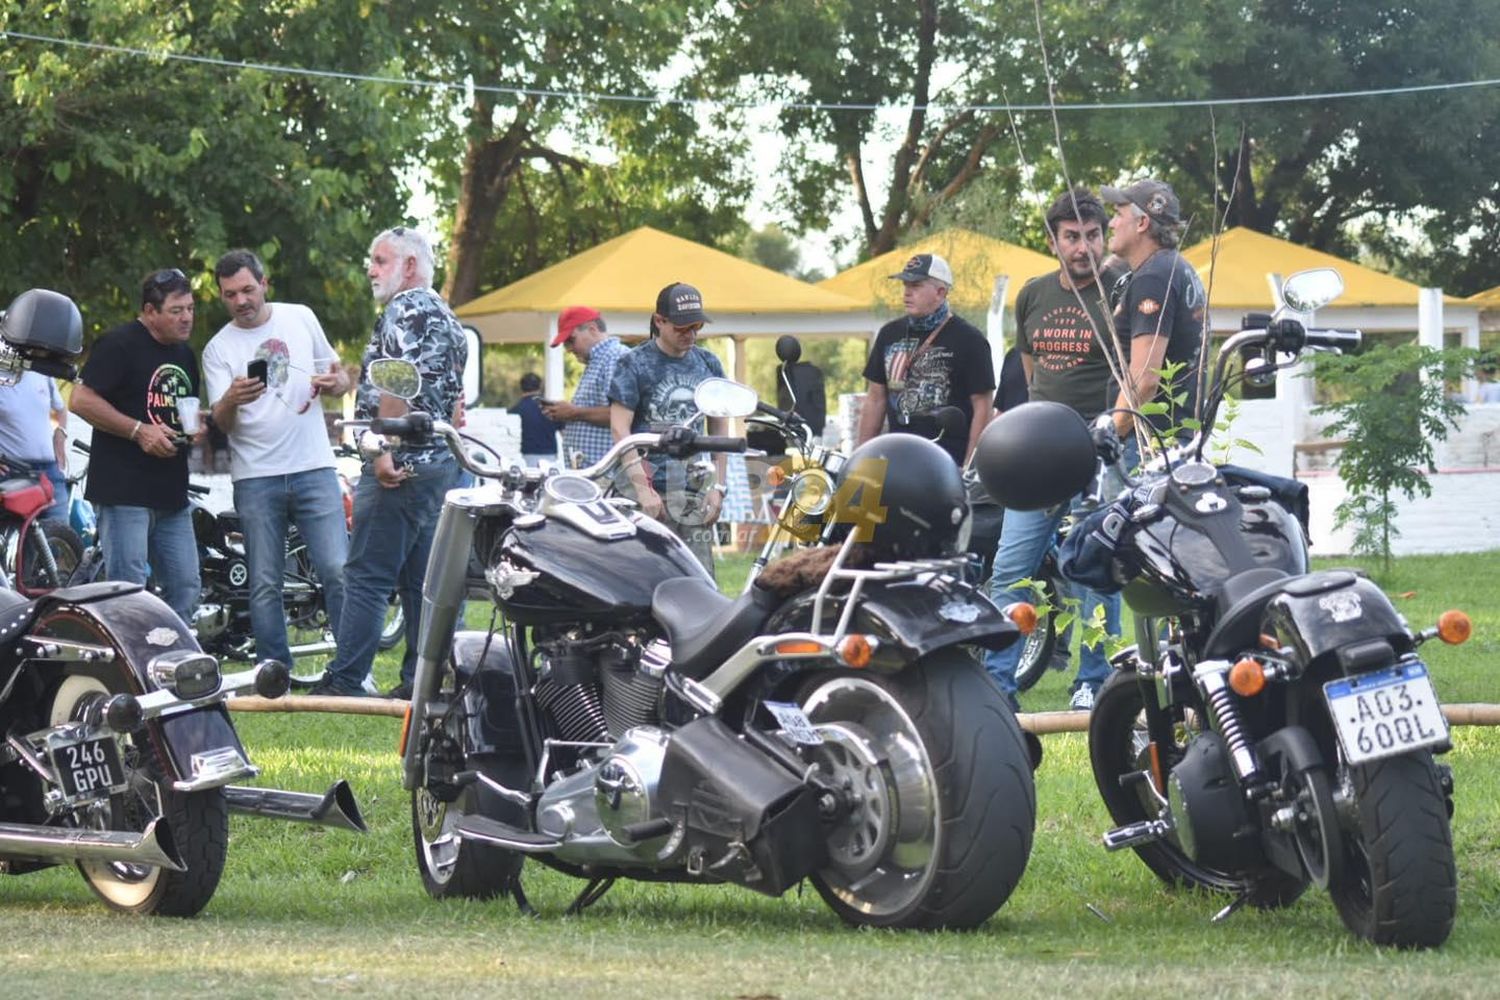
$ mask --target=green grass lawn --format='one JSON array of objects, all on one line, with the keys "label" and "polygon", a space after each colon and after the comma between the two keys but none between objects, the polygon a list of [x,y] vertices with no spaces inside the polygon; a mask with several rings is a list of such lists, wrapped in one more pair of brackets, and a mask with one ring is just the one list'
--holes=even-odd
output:
[{"label": "green grass lawn", "polygon": [[[1241,912],[1219,926],[1208,921],[1224,900],[1165,890],[1131,854],[1105,854],[1097,836],[1109,823],[1092,784],[1082,735],[1046,737],[1047,759],[1038,776],[1038,826],[1028,872],[1014,898],[978,933],[907,934],[850,930],[837,921],[811,888],[771,900],[739,888],[622,884],[580,918],[560,914],[582,884],[529,864],[525,883],[543,916],[523,919],[509,902],[435,904],[422,892],[412,858],[408,801],[397,780],[396,719],[241,713],[235,718],[266,784],[318,792],[339,776],[352,781],[372,828],[366,837],[244,817],[232,817],[230,857],[222,885],[203,915],[195,920],[131,919],[105,913],[70,867],[8,880],[0,894],[0,931],[7,943],[8,992],[18,996],[160,993],[257,997],[312,994],[539,997],[881,997],[1110,995],[1493,996],[1500,973],[1500,730],[1467,728],[1455,730],[1456,842],[1461,892],[1458,926],[1445,949],[1424,955],[1380,951],[1351,939],[1325,896],[1314,892],[1281,912]],[[1463,648],[1425,647],[1441,694],[1448,701],[1500,701],[1500,677],[1491,676],[1500,621],[1500,551],[1483,555],[1399,560],[1384,585],[1415,626],[1428,624],[1445,606],[1464,606],[1475,619],[1475,638]],[[1064,708],[1068,677],[1054,672],[1022,699],[1028,710]],[[738,589],[744,559],[720,574],[726,589]],[[388,655],[378,666],[382,687],[392,681],[396,661]],[[479,623],[485,609],[470,606],[470,623]]]}]

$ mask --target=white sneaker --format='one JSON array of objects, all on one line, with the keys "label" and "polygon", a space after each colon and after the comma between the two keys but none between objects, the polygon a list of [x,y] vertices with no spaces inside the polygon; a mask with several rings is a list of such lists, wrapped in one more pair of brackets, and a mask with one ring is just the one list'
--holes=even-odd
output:
[{"label": "white sneaker", "polygon": [[1093,689],[1087,685],[1081,685],[1073,694],[1070,700],[1070,709],[1076,711],[1091,711],[1094,705],[1095,697]]}]

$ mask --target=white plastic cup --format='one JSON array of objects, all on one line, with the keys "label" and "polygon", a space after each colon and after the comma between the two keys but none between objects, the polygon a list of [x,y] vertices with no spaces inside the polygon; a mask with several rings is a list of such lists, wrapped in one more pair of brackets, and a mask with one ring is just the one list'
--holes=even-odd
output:
[{"label": "white plastic cup", "polygon": [[315,374],[320,375],[328,374],[332,370],[333,359],[329,358],[315,358],[313,362]]},{"label": "white plastic cup", "polygon": [[177,399],[176,405],[183,433],[190,436],[196,434],[199,429],[200,400],[196,397],[181,397]]}]

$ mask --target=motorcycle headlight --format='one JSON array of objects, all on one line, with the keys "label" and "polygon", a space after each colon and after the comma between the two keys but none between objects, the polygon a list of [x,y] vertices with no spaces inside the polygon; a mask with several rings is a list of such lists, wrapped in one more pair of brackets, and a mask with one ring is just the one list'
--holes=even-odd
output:
[{"label": "motorcycle headlight", "polygon": [[192,650],[177,650],[158,655],[151,660],[148,667],[149,674],[157,687],[170,691],[178,698],[190,701],[215,694],[221,687],[221,676],[217,660],[209,654]]},{"label": "motorcycle headlight", "polygon": [[812,468],[795,475],[789,484],[787,498],[787,508],[801,517],[817,517],[826,512],[831,503],[834,491],[832,481],[826,472],[818,468]]}]

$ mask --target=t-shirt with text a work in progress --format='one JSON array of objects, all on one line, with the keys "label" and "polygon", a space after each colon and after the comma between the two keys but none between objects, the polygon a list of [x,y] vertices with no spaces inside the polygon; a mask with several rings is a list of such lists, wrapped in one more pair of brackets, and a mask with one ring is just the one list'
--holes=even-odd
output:
[{"label": "t-shirt with text a work in progress", "polygon": [[[199,362],[187,343],[161,345],[138,319],[107,332],[93,347],[79,380],[124,415],[145,424],[156,424],[180,435],[181,424],[176,405],[179,398],[200,396]],[[85,495],[91,503],[136,506],[175,511],[187,505],[188,462],[185,450],[165,459],[145,454],[136,442],[98,429],[91,438],[90,470]]]},{"label": "t-shirt with text a work in progress", "polygon": [[1030,400],[1059,402],[1070,406],[1090,421],[1113,404],[1114,384],[1108,357],[1112,354],[1111,331],[1107,302],[1098,282],[1076,290],[1063,286],[1060,271],[1030,279],[1018,294],[1016,302],[1017,345],[1021,353],[1031,355],[1033,367],[1029,393]]},{"label": "t-shirt with text a work in progress", "polygon": [[[617,402],[633,411],[631,433],[664,430],[671,426],[679,425],[698,412],[694,399],[694,391],[699,383],[710,377],[723,377],[723,366],[712,352],[695,345],[682,358],[672,357],[661,350],[654,338],[633,348],[619,360],[609,392],[610,402]],[[646,459],[653,467],[653,487],[659,491],[665,482],[667,460],[663,452],[647,452]],[[701,420],[697,429],[702,430]]]},{"label": "t-shirt with text a work in progress", "polygon": [[885,325],[878,332],[863,374],[869,382],[885,386],[887,394],[886,415],[890,431],[918,434],[931,439],[937,437],[941,428],[931,415],[934,409],[952,404],[964,414],[964,431],[958,435],[946,434],[936,441],[961,466],[964,460],[973,413],[972,394],[993,394],[996,385],[989,343],[975,327],[953,314],[929,341],[930,334],[913,332],[905,316]]},{"label": "t-shirt with text a work in progress", "polygon": [[1136,347],[1148,348],[1153,337],[1168,338],[1163,365],[1178,362],[1183,364],[1171,386],[1163,384],[1155,397],[1156,401],[1170,404],[1169,393],[1184,396],[1184,402],[1177,408],[1150,417],[1152,424],[1162,431],[1181,424],[1182,419],[1195,414],[1201,340],[1205,321],[1206,299],[1201,281],[1194,268],[1174,249],[1160,249],[1135,270],[1117,281],[1110,297],[1115,303],[1115,319],[1127,356]]}]

